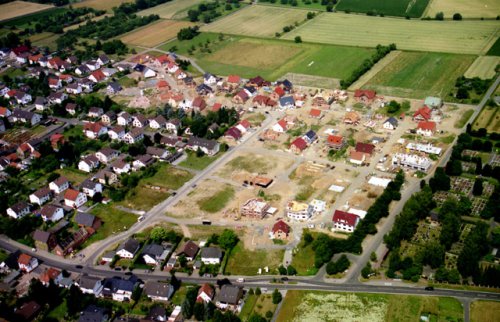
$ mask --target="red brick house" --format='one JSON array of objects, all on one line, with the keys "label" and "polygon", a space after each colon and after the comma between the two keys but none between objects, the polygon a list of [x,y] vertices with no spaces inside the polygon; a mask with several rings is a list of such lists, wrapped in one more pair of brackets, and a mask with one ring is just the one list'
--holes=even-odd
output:
[{"label": "red brick house", "polygon": [[288,236],[290,232],[290,226],[285,223],[284,221],[280,220],[274,224],[272,230],[272,239],[286,239]]},{"label": "red brick house", "polygon": [[423,106],[423,107],[417,110],[413,115],[413,120],[418,122],[425,121],[429,121],[431,118],[431,110],[429,107],[425,106]]},{"label": "red brick house", "polygon": [[329,135],[327,139],[327,145],[331,148],[335,150],[339,150],[343,148],[346,144],[346,141],[344,137],[336,135]]},{"label": "red brick house", "polygon": [[294,153],[298,154],[304,151],[307,147],[307,143],[303,138],[299,137],[292,142],[290,146],[290,150]]},{"label": "red brick house", "polygon": [[354,97],[356,101],[361,102],[365,104],[369,104],[373,102],[373,101],[376,97],[376,92],[372,90],[367,90],[357,89],[354,94]]}]

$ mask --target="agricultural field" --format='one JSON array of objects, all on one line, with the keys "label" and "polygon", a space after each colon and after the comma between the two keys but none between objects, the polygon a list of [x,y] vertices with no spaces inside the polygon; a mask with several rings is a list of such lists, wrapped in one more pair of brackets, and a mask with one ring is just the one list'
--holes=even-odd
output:
[{"label": "agricultural field", "polygon": [[415,1],[411,0],[395,1],[363,0],[340,0],[336,7],[336,11],[349,11],[361,13],[373,12],[377,14],[383,14],[386,16],[408,16],[414,18],[421,17],[428,4],[429,0],[419,0]]},{"label": "agricultural field", "polygon": [[73,3],[72,6],[76,8],[85,7],[90,7],[99,10],[105,10],[109,12],[112,12],[112,8],[120,6],[123,3],[129,2],[133,2],[133,0],[108,0],[104,1],[100,0],[84,0],[82,1],[77,3]]},{"label": "agricultural field", "polygon": [[37,12],[55,8],[51,5],[40,4],[36,3],[23,1],[14,1],[0,5],[0,21],[12,19],[18,17],[31,14]]},{"label": "agricultural field", "polygon": [[208,25],[202,27],[200,31],[252,36],[255,37],[274,37],[277,32],[282,32],[282,28],[289,25],[292,25],[296,22],[300,22],[306,19],[307,10],[291,9],[276,7],[252,5],[233,14]]},{"label": "agricultural field", "polygon": [[500,38],[497,38],[496,42],[491,47],[487,53],[487,55],[492,56],[500,56]]},{"label": "agricultural field", "polygon": [[471,311],[471,315],[470,322],[486,322],[495,321],[500,315],[500,303],[492,301],[473,301],[470,307]]},{"label": "agricultural field", "polygon": [[479,56],[464,74],[465,77],[470,78],[478,77],[482,79],[490,79],[494,77],[496,73],[495,70],[496,66],[500,63],[500,57],[496,56]]},{"label": "agricultural field", "polygon": [[[303,75],[307,75],[338,79],[346,78],[367,58],[371,57],[374,50],[366,48],[329,45],[322,45],[307,43],[296,43],[280,40],[248,38],[226,34],[221,41],[218,34],[210,33],[203,33],[190,41],[174,41],[166,44],[160,48],[167,51],[174,47],[177,53],[195,58],[204,69],[219,75],[227,75],[235,73],[244,77],[252,77],[259,75],[270,80],[275,80],[290,72]],[[200,50],[200,44],[206,44],[210,52]],[[192,46],[196,47],[194,51],[190,51]]]},{"label": "agricultural field", "polygon": [[418,98],[423,98],[430,95],[441,97],[447,96],[453,89],[456,78],[462,75],[473,61],[475,56],[457,55],[453,54],[435,53],[403,52],[390,63],[386,66],[372,78],[363,87],[377,90],[379,92],[386,95],[399,97]]},{"label": "agricultural field", "polygon": [[420,321],[420,315],[426,315],[432,321],[462,321],[463,316],[461,304],[458,300],[451,298],[377,294],[355,293],[334,293],[288,290],[281,309],[278,314],[277,321],[302,321],[306,320],[313,321],[369,321],[373,322],[394,321]]},{"label": "agricultural field", "polygon": [[181,19],[187,17],[187,9],[200,3],[204,1],[201,0],[175,0],[138,12],[137,14],[141,16],[145,16],[153,14],[159,15],[162,19]]},{"label": "agricultural field", "polygon": [[176,37],[179,30],[186,27],[192,26],[193,24],[189,22],[183,21],[161,20],[160,21],[146,26],[128,33],[120,38],[124,43],[132,45],[147,47],[154,47],[158,45],[171,39]]},{"label": "agricultural field", "polygon": [[[421,51],[444,52],[470,54],[479,54],[488,50],[500,33],[497,21],[463,21],[459,22],[451,21],[428,21],[373,17],[358,15],[324,13],[286,34],[281,38],[291,40],[300,35],[303,41],[351,46],[374,47],[379,44],[387,45],[394,42],[398,49]],[[430,33],[433,37],[429,38]]]},{"label": "agricultural field", "polygon": [[475,120],[474,119],[473,128],[476,130],[482,128],[486,128],[488,132],[498,132],[500,129],[500,122],[499,118],[500,116],[499,111],[500,107],[493,107],[485,106]]},{"label": "agricultural field", "polygon": [[57,48],[57,44],[56,42],[60,35],[48,32],[43,32],[41,33],[35,34],[33,35],[29,38],[32,44],[36,46],[44,47],[48,47],[52,50],[56,50]]},{"label": "agricultural field", "polygon": [[465,18],[495,18],[500,12],[500,2],[496,0],[474,0],[470,1],[466,0],[432,0],[426,11],[425,16],[434,17],[439,12],[443,12],[446,20],[446,18],[452,18],[453,14],[460,13]]}]

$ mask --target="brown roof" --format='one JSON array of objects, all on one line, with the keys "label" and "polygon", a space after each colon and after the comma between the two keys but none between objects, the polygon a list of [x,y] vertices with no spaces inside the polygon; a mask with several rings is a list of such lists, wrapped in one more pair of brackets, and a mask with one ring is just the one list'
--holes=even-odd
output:
[{"label": "brown roof", "polygon": [[30,255],[26,254],[24,254],[24,253],[20,255],[18,259],[18,263],[20,264],[27,265],[29,264],[32,258]]},{"label": "brown roof", "polygon": [[275,233],[279,231],[281,231],[287,234],[290,232],[290,227],[284,221],[280,220],[274,224],[272,229],[273,233]]},{"label": "brown roof", "polygon": [[[215,293],[213,288],[207,283],[204,283],[200,288],[198,292],[198,296],[200,296],[200,294],[204,293],[210,297],[211,298],[213,298],[214,294]],[[201,298],[198,298],[197,301],[201,301]]]},{"label": "brown roof", "polygon": [[76,190],[71,189],[67,189],[65,193],[64,198],[68,200],[75,201],[77,198],[80,192]]},{"label": "brown roof", "polygon": [[184,255],[191,258],[195,256],[199,249],[198,245],[196,245],[193,241],[189,240],[191,241],[187,241],[179,251],[178,255]]}]

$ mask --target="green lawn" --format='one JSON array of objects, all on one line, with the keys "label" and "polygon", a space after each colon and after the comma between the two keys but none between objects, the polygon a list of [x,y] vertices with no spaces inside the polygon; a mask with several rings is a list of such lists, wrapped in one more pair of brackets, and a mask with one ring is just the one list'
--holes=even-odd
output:
[{"label": "green lawn", "polygon": [[149,210],[159,203],[166,199],[170,196],[170,193],[163,191],[159,191],[148,188],[140,184],[127,193],[126,198],[122,201],[117,204],[119,204],[129,208],[146,211]]},{"label": "green lawn", "polygon": [[432,321],[463,321],[463,310],[459,301],[453,298],[397,295],[356,293],[341,293],[310,291],[288,291],[281,309],[277,318],[277,322],[293,320],[297,321],[308,319],[323,321],[341,321],[345,320],[360,321],[386,321],[391,322],[402,321],[419,321],[420,315],[429,314]]},{"label": "green lawn", "polygon": [[65,319],[65,315],[67,311],[67,307],[65,299],[63,302],[52,310],[50,312],[47,316],[49,318],[56,319],[54,320],[60,321],[64,321]]},{"label": "green lawn", "polygon": [[222,154],[220,153],[216,155],[217,156],[211,157],[206,155],[201,157],[197,157],[195,153],[189,152],[188,151],[186,160],[182,161],[179,165],[179,166],[184,167],[195,170],[202,170],[204,169],[214,161]]},{"label": "green lawn", "polygon": [[225,185],[225,188],[215,193],[213,196],[199,200],[197,203],[200,208],[200,210],[211,213],[215,213],[223,209],[228,202],[234,197],[235,192],[232,186]]},{"label": "green lawn", "polygon": [[135,223],[137,222],[137,215],[122,211],[115,208],[111,204],[106,205],[100,204],[93,208],[90,213],[98,217],[103,221],[102,225],[93,236],[90,237],[85,243],[83,247],[92,243],[96,241],[101,240],[113,234],[124,231],[131,227]]},{"label": "green lawn", "polygon": [[[365,48],[330,45],[322,45],[307,43],[301,43],[297,44],[293,42],[273,39],[261,39],[230,35],[225,35],[220,39],[219,34],[211,33],[203,33],[189,41],[174,41],[164,45],[160,49],[167,50],[174,49],[180,54],[191,56],[205,69],[216,74],[224,75],[237,74],[243,77],[253,77],[258,74],[267,79],[274,80],[289,72],[317,76],[341,79],[347,77],[367,58],[371,56],[374,50]],[[193,48],[195,49],[191,54],[187,51]]]},{"label": "green lawn", "polygon": [[258,274],[258,269],[262,267],[262,273],[265,274],[264,267],[269,267],[269,274],[275,274],[277,269],[282,263],[284,254],[284,250],[259,250],[251,251],[243,247],[243,242],[239,242],[232,251],[229,258],[225,271],[225,274],[229,273],[233,275],[246,275],[250,276]]},{"label": "green lawn", "polygon": [[59,169],[54,172],[56,172],[65,177],[71,182],[76,184],[80,184],[89,177],[89,174],[83,172],[73,168],[66,168],[62,169]]},{"label": "green lawn", "polygon": [[121,86],[125,88],[137,86],[137,82],[133,79],[126,76],[124,76],[118,80],[118,82]]},{"label": "green lawn", "polygon": [[272,294],[263,294],[259,295],[253,295],[248,295],[245,300],[245,303],[239,315],[240,319],[244,322],[248,320],[253,314],[260,314],[261,316],[265,316],[266,312],[271,311],[273,314],[278,306],[272,303]]},{"label": "green lawn", "polygon": [[500,56],[500,36],[489,50],[487,53],[487,55],[492,56]]},{"label": "green lawn", "polygon": [[302,240],[298,247],[298,250],[294,253],[291,265],[296,269],[299,275],[315,275],[318,270],[314,265],[315,259],[315,253],[312,248],[312,245],[310,244],[304,247],[304,243]]},{"label": "green lawn", "polygon": [[6,251],[2,250],[0,250],[0,263],[1,263],[8,257],[8,253]]},{"label": "green lawn", "polygon": [[474,56],[470,55],[462,55],[438,53],[402,52],[390,63],[386,66],[372,78],[362,88],[373,89],[382,94],[399,97],[422,98],[431,95],[440,97],[444,97],[454,90],[454,86],[456,79],[463,74],[474,60]]},{"label": "green lawn", "polygon": [[14,78],[18,76],[21,76],[25,74],[22,70],[17,68],[11,68],[13,67],[7,69],[7,70],[0,74],[1,77],[7,76],[13,79]]},{"label": "green lawn", "polygon": [[186,182],[190,180],[193,176],[190,172],[176,168],[175,167],[165,163],[162,163],[160,167],[156,174],[152,177],[142,180],[141,184],[152,185],[174,190],[178,189],[183,186]]},{"label": "green lawn", "polygon": [[70,138],[71,137],[78,137],[83,136],[83,126],[81,125],[77,125],[72,127],[71,127],[64,132],[63,134],[66,139]]},{"label": "green lawn", "polygon": [[414,1],[410,0],[387,0],[383,1],[377,0],[340,0],[336,7],[336,10],[341,11],[349,11],[362,13],[373,12],[379,14],[383,14],[387,16],[408,16],[414,18],[421,17],[429,2],[429,0],[418,0]]}]

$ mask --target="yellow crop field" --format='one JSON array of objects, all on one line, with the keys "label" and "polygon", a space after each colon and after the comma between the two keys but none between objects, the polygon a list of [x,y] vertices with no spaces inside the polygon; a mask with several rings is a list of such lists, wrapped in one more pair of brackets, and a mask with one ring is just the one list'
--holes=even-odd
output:
[{"label": "yellow crop field", "polygon": [[465,73],[464,76],[468,78],[478,77],[482,79],[489,79],[494,77],[496,73],[495,74],[495,69],[498,64],[500,64],[500,56],[479,56],[472,64]]},{"label": "yellow crop field", "polygon": [[276,32],[282,32],[283,27],[292,25],[296,22],[300,22],[306,19],[307,11],[306,10],[282,8],[276,7],[252,5],[240,10],[237,12],[215,22],[207,25],[201,28],[202,31],[251,36],[256,37],[274,37]]},{"label": "yellow crop field", "polygon": [[145,10],[138,12],[138,15],[143,16],[154,14],[158,15],[162,18],[167,19],[179,19],[183,18],[187,16],[187,9],[197,4],[202,2],[202,0],[174,0]]},{"label": "yellow crop field", "polygon": [[399,49],[407,50],[473,54],[479,54],[488,50],[500,34],[500,24],[496,21],[434,21],[412,20],[333,13],[324,13],[286,34],[282,38],[291,40],[300,35],[303,41],[354,46],[374,47],[378,44],[386,44],[395,43]]},{"label": "yellow crop field", "polygon": [[446,19],[447,18],[451,18],[455,13],[460,13],[465,18],[494,18],[500,14],[500,2],[497,0],[432,0],[423,16],[434,17],[439,12],[443,12]]},{"label": "yellow crop field", "polygon": [[85,0],[80,2],[72,4],[72,6],[76,8],[83,7],[90,7],[99,10],[113,11],[112,10],[113,7],[117,7],[126,2],[133,2],[133,0]]},{"label": "yellow crop field", "polygon": [[31,2],[21,1],[15,1],[0,5],[0,21],[11,19],[16,17],[25,15],[53,8],[53,6],[51,5],[40,4]]},{"label": "yellow crop field", "polygon": [[124,35],[121,39],[124,43],[138,46],[149,47],[154,47],[168,40],[175,38],[179,30],[194,24],[186,21],[160,20],[159,22],[148,25],[146,27],[138,29],[129,33]]}]

